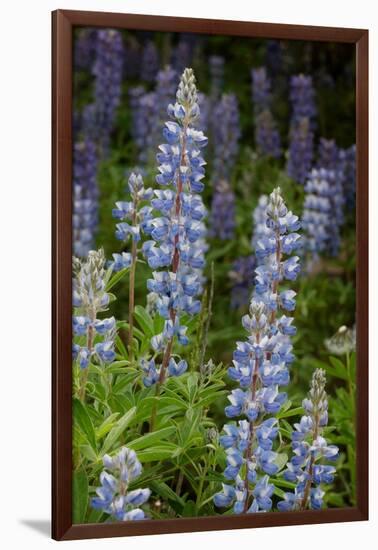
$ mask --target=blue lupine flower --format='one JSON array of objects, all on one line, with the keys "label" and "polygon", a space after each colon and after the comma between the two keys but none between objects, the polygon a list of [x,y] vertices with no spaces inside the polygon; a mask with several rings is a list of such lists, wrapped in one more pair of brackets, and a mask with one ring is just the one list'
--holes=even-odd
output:
[{"label": "blue lupine flower", "polygon": [[[153,195],[152,187],[145,189],[142,176],[139,174],[131,173],[128,180],[128,190],[131,196],[131,201],[118,201],[112,212],[113,217],[123,222],[116,224],[116,238],[125,242],[130,240],[134,243],[138,243],[141,239],[141,232],[148,234],[152,232],[152,206],[141,206],[142,201],[150,201]],[[135,263],[138,251],[136,247],[132,247],[132,253],[113,254],[114,262],[111,263],[113,270],[118,271]]]},{"label": "blue lupine flower", "polygon": [[153,337],[151,344],[156,351],[165,351],[160,374],[160,382],[166,375],[166,371],[169,366],[173,375],[182,374],[185,362],[172,363],[169,351],[175,337],[182,346],[188,344],[187,327],[181,324],[181,318],[184,313],[194,315],[199,312],[201,304],[196,297],[201,291],[203,280],[201,270],[204,264],[204,252],[206,248],[204,240],[206,230],[203,220],[207,212],[201,198],[197,193],[202,192],[205,162],[200,151],[206,145],[207,140],[201,131],[192,127],[200,116],[194,75],[192,69],[186,69],[182,75],[176,96],[177,103],[168,105],[168,113],[173,120],[166,122],[163,134],[167,142],[159,146],[157,158],[159,164],[156,182],[164,188],[155,190],[151,205],[160,215],[150,221],[152,240],[144,242],[142,249],[149,265],[154,270],[153,277],[147,282],[148,289],[158,295],[155,306],[159,315],[165,319],[163,332]]},{"label": "blue lupine flower", "polygon": [[175,359],[171,357],[171,358],[168,365],[168,372],[170,376],[179,376],[185,372],[187,370],[188,366],[186,361],[184,360],[180,360],[177,364],[175,360]]},{"label": "blue lupine flower", "polygon": [[213,193],[211,210],[210,235],[225,240],[233,238],[235,227],[235,197],[230,183],[233,169],[239,150],[240,126],[239,117],[239,111],[237,99],[234,94],[225,94],[214,108],[212,117],[216,122],[213,132],[213,140],[214,154],[212,178]]},{"label": "blue lupine flower", "polygon": [[287,171],[288,175],[300,184],[304,184],[311,167],[314,153],[313,146],[314,139],[313,132],[315,125],[316,108],[315,103],[315,95],[311,76],[299,75],[291,77],[291,87],[290,98],[292,106],[292,114],[290,130],[290,137],[289,154],[287,166]]},{"label": "blue lupine flower", "polygon": [[254,106],[255,126],[255,142],[257,150],[263,155],[279,158],[281,154],[281,149],[280,136],[274,119],[271,110],[271,84],[266,71],[265,67],[251,70],[252,80],[252,97]]},{"label": "blue lupine flower", "polygon": [[126,447],[122,447],[120,451],[113,458],[105,454],[103,458],[104,469],[100,475],[100,480],[101,486],[96,489],[97,496],[91,499],[91,506],[95,509],[102,510],[114,519],[120,521],[141,520],[146,518],[144,510],[139,507],[147,502],[151,493],[150,489],[136,489],[132,491],[128,491],[128,485],[141,475],[142,467],[134,451]]},{"label": "blue lupine flower", "polygon": [[[87,368],[90,362],[95,359],[101,363],[111,362],[115,359],[114,342],[116,327],[115,317],[98,319],[98,313],[106,311],[109,303],[109,296],[105,289],[105,258],[103,250],[90,251],[86,260],[80,260],[74,258],[73,270],[74,274],[73,287],[73,305],[75,312],[73,319],[73,329],[74,335],[81,336],[86,335],[86,343],[84,347],[74,342],[74,358],[78,363],[81,369]],[[100,342],[96,336],[102,337]]]},{"label": "blue lupine flower", "polygon": [[132,258],[130,253],[122,252],[121,254],[115,253],[111,256],[113,256],[113,262],[110,264],[114,272],[120,271],[123,269],[128,268],[130,267],[132,262]]},{"label": "blue lupine flower", "polygon": [[294,424],[294,430],[292,434],[292,442],[293,456],[287,464],[287,468],[284,473],[284,478],[288,481],[296,483],[295,493],[285,493],[284,500],[278,503],[279,510],[318,509],[322,508],[324,492],[319,485],[332,483],[336,470],[334,466],[318,462],[325,459],[333,461],[338,458],[338,448],[334,445],[329,445],[322,434],[323,430],[327,423],[328,415],[328,402],[325,387],[326,380],[325,373],[322,369],[316,369],[313,374],[309,394],[302,404],[306,413],[301,419],[299,423]]},{"label": "blue lupine flower", "polygon": [[86,257],[88,253],[93,247],[96,232],[98,223],[98,201],[97,170],[98,160],[95,143],[91,139],[86,139],[75,143],[73,153],[73,248],[75,256]]},{"label": "blue lupine flower", "polygon": [[300,246],[300,237],[295,232],[299,227],[298,217],[288,211],[278,188],[273,191],[265,205],[265,211],[259,213],[259,220],[265,220],[265,229],[259,231],[260,238],[256,241],[257,257],[260,264],[256,269],[256,283],[250,304],[249,315],[243,316],[242,323],[248,334],[248,341],[238,343],[234,353],[233,366],[229,368],[229,377],[238,382],[240,387],[233,389],[228,397],[230,403],[225,409],[225,415],[229,418],[245,417],[237,425],[229,424],[224,427],[224,434],[220,438],[220,443],[226,450],[227,467],[224,474],[227,479],[234,480],[235,493],[229,491],[226,499],[223,492],[214,496],[215,505],[229,506],[234,502],[233,513],[268,511],[272,506],[271,498],[274,488],[268,477],[278,472],[277,453],[272,449],[279,430],[275,416],[287,399],[286,393],[280,391],[280,387],[289,383],[288,367],[292,361],[290,337],[296,331],[292,324],[293,318],[285,315],[284,311],[292,311],[295,306],[295,292],[289,289],[281,291],[280,286],[284,280],[290,281],[295,279],[299,271],[298,257],[284,258]]},{"label": "blue lupine flower", "polygon": [[147,359],[142,359],[140,363],[141,367],[145,374],[144,379],[143,377],[143,382],[146,387],[149,387],[155,384],[158,380],[160,372],[155,366],[155,362],[153,358],[149,361],[145,360]]}]

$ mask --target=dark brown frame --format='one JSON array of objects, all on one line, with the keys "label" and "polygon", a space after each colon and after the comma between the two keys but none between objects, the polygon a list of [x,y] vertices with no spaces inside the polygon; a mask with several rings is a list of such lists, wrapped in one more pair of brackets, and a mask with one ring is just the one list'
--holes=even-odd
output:
[{"label": "dark brown frame", "polygon": [[[57,540],[200,531],[367,520],[368,516],[368,30],[200,19],[92,12],[59,10],[52,13],[52,255],[53,263],[52,334],[52,537]],[[356,283],[357,303],[357,453],[357,506],[353,508],[332,509],[321,511],[286,512],[229,516],[219,516],[106,524],[72,524],[72,486],[72,420],[71,403],[72,383],[71,360],[71,253],[72,234],[71,229],[72,209],[71,205],[72,135],[71,127],[72,105],[72,31],[74,26],[96,26],[172,32],[186,32],[268,38],[342,42],[356,44],[356,132],[357,154],[357,205],[356,220],[357,242],[357,279]]]}]

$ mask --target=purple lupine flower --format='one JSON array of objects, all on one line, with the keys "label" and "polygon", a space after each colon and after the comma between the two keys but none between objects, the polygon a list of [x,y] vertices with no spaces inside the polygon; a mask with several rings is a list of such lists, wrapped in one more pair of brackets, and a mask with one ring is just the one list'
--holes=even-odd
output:
[{"label": "purple lupine flower", "polygon": [[228,273],[232,283],[231,298],[231,308],[236,309],[243,306],[248,303],[251,291],[253,287],[253,275],[256,264],[255,255],[249,255],[251,256],[239,257],[233,262],[231,271]]},{"label": "purple lupine flower", "polygon": [[303,217],[303,226],[305,234],[305,247],[312,255],[314,260],[318,259],[319,254],[326,253],[333,255],[337,255],[340,247],[340,229],[344,219],[343,211],[344,201],[342,182],[340,178],[333,170],[327,170],[322,168],[317,170],[313,169],[309,175],[305,187],[305,199]]},{"label": "purple lupine flower", "polygon": [[[146,205],[141,207],[142,201],[150,201],[153,196],[153,192],[152,188],[145,189],[142,176],[139,174],[131,173],[128,179],[128,190],[131,200],[129,201],[117,201],[115,207],[112,212],[113,217],[121,221],[116,226],[116,238],[126,243],[130,240],[134,243],[138,243],[141,239],[141,233],[150,234],[152,228],[151,224],[153,207]],[[121,255],[115,253],[114,261],[111,265],[114,271],[128,267],[136,261],[137,250],[135,249],[134,257],[130,257],[126,252]]]},{"label": "purple lupine flower", "polygon": [[213,120],[216,121],[213,132],[213,140],[214,154],[212,178],[213,193],[211,210],[210,235],[225,240],[233,238],[235,226],[235,197],[230,182],[233,169],[239,149],[240,128],[238,103],[235,94],[227,94],[217,103],[213,111]]},{"label": "purple lupine flower", "polygon": [[152,82],[155,80],[157,73],[159,69],[159,56],[157,48],[153,41],[149,40],[146,43],[143,50],[140,69],[141,71],[140,75],[142,80],[146,82]]},{"label": "purple lupine flower", "polygon": [[212,102],[219,100],[218,99],[221,95],[223,89],[224,79],[224,69],[225,61],[224,57],[216,55],[209,56],[210,85],[211,89],[210,94]]},{"label": "purple lupine flower", "polygon": [[346,149],[339,149],[339,158],[343,175],[343,183],[345,199],[347,207],[350,210],[355,208],[356,198],[356,147],[357,146],[353,145]]},{"label": "purple lupine flower", "polygon": [[318,166],[328,170],[336,170],[338,166],[340,160],[339,149],[334,139],[330,139],[320,138],[319,142],[318,151],[318,155],[317,164]]},{"label": "purple lupine flower", "polygon": [[100,156],[107,156],[109,152],[110,138],[115,121],[116,111],[120,102],[123,60],[123,45],[121,32],[111,29],[97,31],[96,50],[96,56],[92,71],[95,80],[94,85],[94,99],[93,103],[87,106],[83,113],[83,129],[85,134],[90,136],[98,145]]},{"label": "purple lupine flower", "polygon": [[124,74],[127,79],[136,79],[139,75],[141,64],[141,56],[142,54],[140,46],[134,37],[128,36],[126,40],[124,57],[123,70]]},{"label": "purple lupine flower", "polygon": [[197,297],[202,287],[202,279],[198,272],[204,267],[204,246],[205,226],[203,222],[206,211],[200,196],[204,186],[203,182],[205,162],[201,154],[201,150],[208,142],[202,131],[195,129],[194,124],[200,115],[195,79],[192,69],[185,69],[180,81],[176,96],[176,103],[168,106],[168,113],[173,121],[166,122],[163,134],[166,142],[159,146],[157,157],[159,173],[155,179],[161,188],[154,191],[155,196],[151,204],[161,215],[152,220],[151,240],[144,243],[143,250],[149,266],[153,268],[153,278],[148,280],[148,290],[157,294],[156,307],[159,315],[165,319],[164,329],[162,333],[154,336],[151,342],[153,348],[164,353],[162,365],[159,369],[159,377],[149,376],[148,384],[164,382],[169,364],[172,368],[168,373],[174,372],[178,374],[184,371],[183,364],[176,368],[170,363],[172,346],[175,339],[182,345],[188,344],[187,328],[182,322],[182,314],[196,315],[200,310],[201,304]]},{"label": "purple lupine flower", "polygon": [[73,153],[73,216],[72,220],[73,226],[73,249],[74,255],[81,257],[86,257],[89,251],[93,248],[98,222],[98,197],[97,172],[98,161],[96,147],[93,141],[86,139],[86,140],[75,143]]},{"label": "purple lupine flower", "polygon": [[282,65],[283,60],[282,45],[281,41],[277,40],[266,40],[266,49],[265,56],[266,64],[271,75],[276,76],[280,69]]},{"label": "purple lupine flower", "polygon": [[212,237],[216,237],[222,240],[231,240],[234,236],[236,224],[235,213],[235,195],[233,190],[227,180],[219,180],[216,185],[213,195],[211,205],[211,210],[209,234]]},{"label": "purple lupine flower", "polygon": [[113,519],[120,521],[142,520],[146,518],[144,510],[140,506],[146,503],[150,496],[151,492],[149,488],[129,490],[129,485],[142,474],[142,467],[134,450],[130,449],[126,447],[122,447],[118,453],[113,457],[104,454],[103,461],[104,469],[100,475],[100,481],[101,485],[96,491],[96,497],[91,499],[91,506],[97,510],[101,510],[107,514]]},{"label": "purple lupine flower", "polygon": [[97,32],[95,28],[83,28],[78,30],[74,45],[74,66],[79,69],[89,69],[96,52]]},{"label": "purple lupine flower", "polygon": [[251,71],[252,79],[252,97],[254,106],[255,126],[255,141],[257,149],[262,155],[271,156],[277,159],[281,154],[281,147],[280,136],[275,121],[271,112],[271,84],[266,72],[265,66]]},{"label": "purple lupine flower", "polygon": [[292,76],[290,82],[290,99],[292,106],[292,116],[293,120],[300,120],[306,117],[310,122],[310,126],[312,130],[315,125],[315,119],[317,114],[317,110],[315,102],[315,91],[313,87],[312,77],[307,75],[300,74]]},{"label": "purple lupine flower", "polygon": [[316,109],[315,102],[315,94],[312,83],[312,77],[303,75],[292,76],[290,82],[291,88],[290,97],[292,108],[292,114],[290,130],[290,141],[287,168],[288,175],[300,184],[304,184],[307,176],[311,168],[314,154],[314,141],[313,130],[315,126]]},{"label": "purple lupine flower", "polygon": [[278,503],[278,509],[282,511],[312,509],[321,509],[323,505],[323,499],[324,493],[321,488],[321,484],[329,484],[333,482],[336,469],[333,465],[324,464],[324,461],[335,461],[338,456],[338,448],[334,445],[329,445],[323,435],[324,429],[328,422],[328,401],[325,389],[326,379],[324,370],[316,369],[313,374],[309,393],[307,398],[302,401],[305,412],[299,423],[295,424],[292,434],[292,443],[293,457],[287,464],[287,468],[284,473],[285,479],[296,484],[294,493],[286,492],[283,500]]},{"label": "purple lupine flower", "polygon": [[290,141],[287,166],[287,175],[299,183],[304,184],[307,176],[311,168],[313,159],[313,147],[314,139],[313,132],[311,131],[308,118],[303,118],[298,121],[293,121],[290,131]]},{"label": "purple lupine flower", "polygon": [[[116,326],[114,317],[103,319],[98,319],[98,314],[107,311],[110,297],[105,288],[105,258],[104,253],[102,249],[97,251],[91,250],[85,260],[80,260],[74,257],[73,266],[73,305],[75,312],[72,320],[74,337],[86,335],[86,343],[82,345],[74,341],[74,360],[78,362],[81,369],[87,368],[90,362],[96,361],[100,364],[113,362],[115,357],[114,344]],[[83,398],[85,391],[85,385],[80,388],[80,397]]]},{"label": "purple lupine flower", "polygon": [[[223,476],[230,481],[229,485],[223,485],[223,491],[214,495],[215,506],[227,507],[233,504],[233,513],[251,513],[270,510],[272,506],[271,498],[274,488],[268,478],[279,470],[277,463],[278,454],[272,449],[278,432],[278,421],[274,416],[286,401],[286,394],[279,391],[280,387],[289,384],[288,368],[293,359],[290,337],[296,332],[292,324],[293,318],[286,315],[288,295],[290,291],[290,312],[293,308],[295,292],[286,290],[282,293],[280,286],[284,280],[293,280],[299,272],[298,257],[290,255],[300,244],[300,237],[296,232],[300,225],[298,218],[288,210],[277,187],[270,195],[265,214],[268,233],[258,241],[258,246],[255,290],[250,303],[249,314],[242,317],[242,324],[248,334],[247,340],[238,342],[233,359],[233,366],[228,369],[230,378],[239,383],[239,387],[231,391],[228,397],[230,404],[225,410],[226,417],[237,419],[237,424],[227,424],[224,428],[225,435],[220,437],[220,443],[225,449],[227,465]],[[287,249],[287,240],[297,244]]]},{"label": "purple lupine flower", "polygon": [[154,148],[159,137],[159,131],[166,115],[167,105],[173,101],[177,84],[177,75],[175,71],[169,67],[166,68],[158,72],[156,78],[156,86],[154,91],[146,93],[143,87],[139,86],[129,90],[129,98],[132,115],[132,134],[138,150],[138,161],[143,164],[152,160]]},{"label": "purple lupine flower", "polygon": [[194,49],[196,41],[196,35],[186,34],[182,34],[176,46],[174,46],[172,53],[172,66],[177,73],[181,75],[184,69],[192,64],[193,54]]}]

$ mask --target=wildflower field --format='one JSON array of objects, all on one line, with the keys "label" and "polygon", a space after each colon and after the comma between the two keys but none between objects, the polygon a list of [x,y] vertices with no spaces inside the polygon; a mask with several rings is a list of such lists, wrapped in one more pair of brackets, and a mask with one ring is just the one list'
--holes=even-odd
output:
[{"label": "wildflower field", "polygon": [[353,45],[82,28],[74,36],[73,187],[73,517],[75,523],[118,521],[288,511],[355,505],[355,73]]}]

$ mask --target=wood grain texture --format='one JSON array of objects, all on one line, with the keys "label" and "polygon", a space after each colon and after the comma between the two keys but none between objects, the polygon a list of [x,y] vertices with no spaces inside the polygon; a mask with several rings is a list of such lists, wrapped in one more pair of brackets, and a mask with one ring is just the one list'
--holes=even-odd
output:
[{"label": "wood grain texture", "polygon": [[[52,501],[52,538],[59,540],[230,529],[368,520],[368,34],[367,30],[197,19],[59,10],[52,14],[52,269]],[[72,227],[72,30],[74,26],[91,26],[178,32],[189,32],[263,38],[344,42],[356,44],[356,82],[357,207],[356,220],[357,242],[357,268],[356,285],[357,307],[356,317],[357,331],[357,504],[355,508],[332,509],[320,511],[287,512],[162,520],[148,520],[141,522],[72,525],[72,419],[71,308],[72,284],[71,279]]]}]

